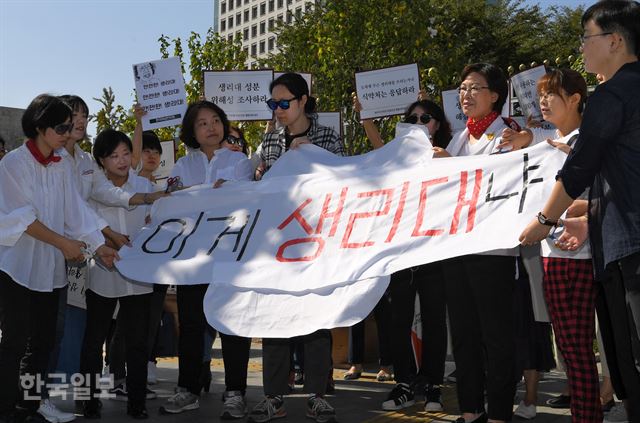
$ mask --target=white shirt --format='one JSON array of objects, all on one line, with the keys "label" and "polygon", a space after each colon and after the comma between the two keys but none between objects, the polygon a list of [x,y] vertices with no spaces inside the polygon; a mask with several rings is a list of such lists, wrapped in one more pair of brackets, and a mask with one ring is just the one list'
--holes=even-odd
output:
[{"label": "white shirt", "polygon": [[44,166],[37,162],[27,147],[23,145],[7,154],[0,162],[0,269],[6,273],[17,283],[33,291],[50,292],[55,288],[64,287],[67,283],[64,256],[60,250],[25,233],[27,227],[37,219],[51,230],[61,235],[87,243],[90,252],[105,243],[93,213],[79,195],[72,169],[64,160]]},{"label": "white shirt", "polygon": [[[545,238],[541,243],[541,253],[542,257],[566,258],[577,259],[591,259],[591,254],[590,245],[588,239],[577,251],[564,251],[556,247],[554,243],[555,241],[549,238]],[[555,132],[556,136],[550,138],[546,133],[544,139],[551,138],[557,142],[566,143],[575,135],[579,134],[579,129],[575,129],[574,131],[564,137],[560,137],[559,133]],[[580,197],[586,199],[584,194]],[[566,213],[561,217],[565,219]],[[559,230],[558,235],[561,233]]]},{"label": "white shirt", "polygon": [[210,162],[204,153],[198,149],[189,150],[187,155],[178,160],[172,170],[171,177],[180,176],[182,182],[185,187],[202,184],[213,184],[217,179],[234,180],[253,180],[253,167],[250,161],[243,153],[232,151],[226,148],[221,148],[216,151]]},{"label": "white shirt", "polygon": [[[137,295],[151,293],[153,289],[152,285],[139,283],[123,277],[116,269],[107,270],[94,262],[90,262],[88,269],[86,287],[96,293],[104,297],[115,298],[131,295]],[[135,235],[145,224],[145,220],[150,210],[149,206],[139,206],[128,209],[106,205],[96,201],[92,198],[89,203],[99,216],[106,220],[110,227],[115,231],[128,236],[133,239]],[[130,193],[148,193],[153,191],[150,181],[135,174],[134,170],[130,170],[127,182],[121,187],[123,191]]]},{"label": "white shirt", "polygon": [[[459,156],[486,155],[499,152],[498,146],[502,139],[502,133],[504,129],[509,128],[499,116],[487,129],[480,138],[473,145],[469,144],[470,136],[467,128],[454,135],[452,140],[446,149],[451,156]],[[519,252],[518,247],[508,249],[501,249],[488,251],[480,254],[485,255],[518,256]]]}]

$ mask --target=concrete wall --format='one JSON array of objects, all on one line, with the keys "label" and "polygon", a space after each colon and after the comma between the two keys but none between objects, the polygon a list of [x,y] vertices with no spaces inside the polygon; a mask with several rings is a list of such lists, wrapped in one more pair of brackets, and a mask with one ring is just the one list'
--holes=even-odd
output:
[{"label": "concrete wall", "polygon": [[24,141],[24,136],[21,125],[21,120],[24,109],[5,107],[0,106],[0,135],[6,141],[6,150],[11,150],[21,145]]}]

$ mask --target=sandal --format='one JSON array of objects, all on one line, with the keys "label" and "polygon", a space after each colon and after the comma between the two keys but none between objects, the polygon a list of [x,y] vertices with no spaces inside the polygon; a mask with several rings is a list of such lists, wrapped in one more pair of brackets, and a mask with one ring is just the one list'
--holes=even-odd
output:
[{"label": "sandal", "polygon": [[391,381],[393,380],[393,376],[387,371],[383,369],[381,369],[376,376],[376,380],[380,382]]},{"label": "sandal", "polygon": [[352,366],[345,374],[344,372],[343,379],[346,380],[354,380],[359,379],[362,375],[362,369],[358,370],[358,366]]}]

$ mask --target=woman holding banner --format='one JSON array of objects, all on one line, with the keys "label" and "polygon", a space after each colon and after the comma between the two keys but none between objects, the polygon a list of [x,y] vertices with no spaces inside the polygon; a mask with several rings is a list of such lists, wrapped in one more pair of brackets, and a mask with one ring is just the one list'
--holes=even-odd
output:
[{"label": "woman holding banner", "polygon": [[[260,179],[283,153],[291,148],[295,148],[302,144],[311,143],[339,155],[345,155],[342,141],[338,134],[330,128],[318,125],[315,113],[316,99],[309,95],[309,88],[304,78],[297,73],[285,73],[270,83],[271,98],[267,103],[282,127],[266,134],[263,139],[260,164],[256,170],[256,179]],[[308,401],[307,416],[319,422],[335,422],[335,410],[324,398],[331,369],[331,332],[325,329],[300,337],[304,345],[305,364],[304,369],[304,391],[311,394]],[[276,339],[263,339],[263,379],[265,398],[252,409],[248,421],[265,422],[286,416],[284,405],[283,396],[289,393],[288,379],[290,368],[290,339],[280,338]]]},{"label": "woman holding banner", "polygon": [[[518,248],[514,248],[452,258],[444,261],[443,265],[454,355],[456,363],[458,400],[462,416],[458,423],[494,421],[499,422],[511,420],[515,390],[515,348],[513,335],[513,291],[515,282]],[[507,80],[499,68],[490,64],[479,63],[466,66],[461,75],[462,82],[459,87],[461,109],[468,118],[467,128],[456,135],[446,149],[434,147],[436,157],[483,155],[502,152],[498,147],[503,130],[511,125],[512,121],[500,117],[500,112],[507,98],[508,90]],[[485,383],[488,399],[488,410],[485,410]]]},{"label": "woman holding banner", "polygon": [[[253,180],[253,169],[250,162],[244,154],[220,146],[229,134],[229,122],[225,112],[215,104],[208,101],[200,101],[189,106],[184,116],[180,138],[189,149],[188,154],[178,160],[172,171],[172,178],[179,177],[184,186],[208,184],[218,187],[228,180]],[[161,407],[160,412],[174,414],[199,408],[198,397],[203,387],[201,377],[205,331],[207,323],[203,308],[203,302],[208,284],[177,286],[177,298],[180,330],[178,351],[179,357],[179,373],[177,393]],[[242,418],[246,413],[246,404],[244,399],[251,339],[221,333],[223,358],[224,362],[226,391],[223,395],[224,406],[222,412],[222,418]]]},{"label": "woman holding banner", "polygon": [[[447,343],[446,312],[446,298],[441,261],[397,272],[392,275],[389,290],[391,301],[391,335],[393,355],[394,378],[397,384],[381,407],[385,410],[397,410],[414,405],[414,388],[420,381],[425,383],[425,412],[437,412],[443,410],[441,387],[444,377]],[[445,149],[451,140],[451,128],[441,107],[431,100],[424,99],[412,103],[405,112],[403,119],[405,123],[424,125],[427,129],[434,147]],[[419,296],[422,325],[422,339],[427,341],[422,343],[421,366],[417,375],[411,340],[411,331],[414,315],[414,307],[416,292]],[[384,143],[375,124],[372,119],[365,119],[362,123],[368,138],[375,149],[382,147]],[[361,107],[358,99],[354,95],[354,109],[359,112]]]}]

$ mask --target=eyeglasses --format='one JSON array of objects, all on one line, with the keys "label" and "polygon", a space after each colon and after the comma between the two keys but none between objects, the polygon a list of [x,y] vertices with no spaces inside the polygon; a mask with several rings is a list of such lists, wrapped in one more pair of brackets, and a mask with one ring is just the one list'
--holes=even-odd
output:
[{"label": "eyeglasses", "polygon": [[246,142],[243,137],[236,137],[232,135],[228,135],[227,140],[228,143],[230,144],[237,145],[243,147],[245,147],[244,146]]},{"label": "eyeglasses", "polygon": [[69,132],[73,129],[74,125],[73,123],[62,123],[64,124],[59,124],[53,127],[53,130],[59,135],[63,135]]},{"label": "eyeglasses", "polygon": [[614,34],[611,32],[602,32],[604,33],[600,33],[591,35],[580,35],[579,38],[581,45],[583,45],[587,39],[594,37],[604,36]]},{"label": "eyeglasses", "polygon": [[285,99],[277,101],[273,99],[269,99],[267,102],[268,107],[273,111],[275,111],[279,106],[282,110],[286,110],[289,109],[291,101],[298,100],[298,97],[295,97],[287,100]]},{"label": "eyeglasses", "polygon": [[410,124],[414,124],[418,123],[419,120],[421,122],[420,123],[425,125],[429,123],[433,118],[431,115],[427,114],[417,115],[413,114],[405,118],[405,122]]},{"label": "eyeglasses", "polygon": [[489,87],[487,86],[483,86],[473,85],[469,87],[462,85],[457,89],[459,94],[460,95],[464,95],[468,92],[469,92],[471,96],[476,96],[481,90],[485,89],[489,89]]}]

